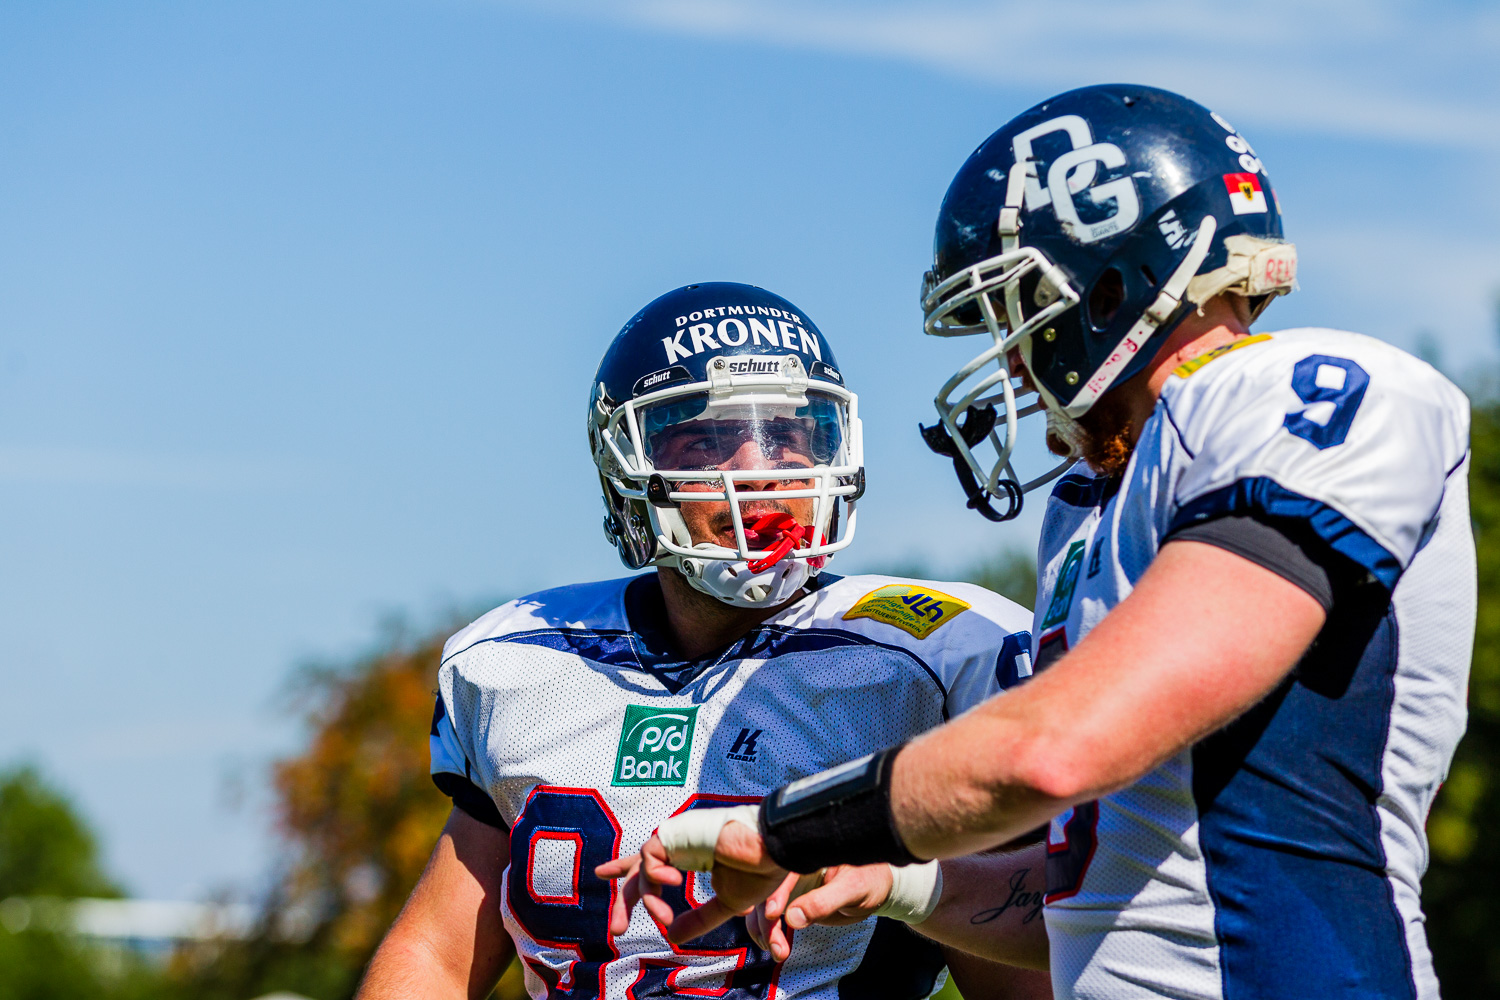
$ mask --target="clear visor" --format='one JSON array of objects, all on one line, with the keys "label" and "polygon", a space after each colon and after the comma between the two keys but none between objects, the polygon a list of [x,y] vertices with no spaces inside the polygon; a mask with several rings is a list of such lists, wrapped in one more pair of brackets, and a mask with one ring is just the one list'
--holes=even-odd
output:
[{"label": "clear visor", "polygon": [[837,464],[847,439],[848,415],[843,403],[831,396],[809,391],[802,406],[792,402],[734,401],[716,405],[706,393],[668,401],[645,409],[640,418],[645,457],[657,471],[755,470],[786,471]]}]

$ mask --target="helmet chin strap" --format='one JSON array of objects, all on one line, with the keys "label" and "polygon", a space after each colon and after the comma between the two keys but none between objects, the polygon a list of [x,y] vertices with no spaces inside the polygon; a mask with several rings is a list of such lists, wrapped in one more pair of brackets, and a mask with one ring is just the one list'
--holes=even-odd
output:
[{"label": "helmet chin strap", "polygon": [[[748,526],[749,532],[759,535],[774,533],[778,539],[765,557],[755,560],[698,559],[690,556],[677,556],[677,569],[692,587],[732,606],[751,608],[773,606],[791,599],[824,564],[827,557],[808,559],[785,558],[796,548],[809,547],[812,528],[801,524],[789,514],[773,512],[761,516]],[[713,542],[704,542],[695,547],[713,548]]]},{"label": "helmet chin strap", "polygon": [[[1072,419],[1082,416],[1113,384],[1137,353],[1162,325],[1166,323],[1182,304],[1189,284],[1204,262],[1212,248],[1217,222],[1214,216],[1206,215],[1199,226],[1194,243],[1162,288],[1156,299],[1142,314],[1104,362],[1099,366],[1063,412]],[[1044,391],[1043,398],[1052,402],[1050,395]]]},{"label": "helmet chin strap", "polygon": [[703,560],[679,556],[678,569],[693,588],[731,606],[746,608],[770,607],[790,600],[803,588],[815,572],[806,559],[785,559],[761,573],[750,573],[746,562],[713,559]]}]

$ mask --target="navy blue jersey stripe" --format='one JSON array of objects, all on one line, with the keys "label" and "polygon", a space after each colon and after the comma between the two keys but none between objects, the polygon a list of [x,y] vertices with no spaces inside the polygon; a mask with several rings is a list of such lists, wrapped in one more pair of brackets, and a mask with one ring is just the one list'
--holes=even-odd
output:
[{"label": "navy blue jersey stripe", "polygon": [[879,647],[901,655],[927,674],[943,697],[943,715],[947,717],[947,691],[936,671],[911,651],[899,646],[879,642],[857,634],[835,629],[794,628],[763,624],[719,653],[696,661],[669,661],[656,658],[644,648],[639,635],[630,631],[574,628],[545,628],[493,637],[479,642],[505,642],[535,645],[571,653],[599,663],[636,669],[651,673],[672,693],[679,691],[716,663],[749,658],[764,659],[799,652],[814,652],[853,646]]},{"label": "navy blue jersey stripe", "polygon": [[1051,498],[1073,507],[1084,508],[1093,508],[1107,502],[1118,490],[1121,482],[1119,477],[1093,477],[1071,474],[1062,477],[1052,491]]},{"label": "navy blue jersey stripe", "polygon": [[451,799],[456,807],[481,823],[503,830],[509,829],[490,795],[468,779],[449,772],[438,772],[431,775],[434,783],[440,791]]},{"label": "navy blue jersey stripe", "polygon": [[1322,635],[1284,683],[1250,712],[1193,748],[1193,785],[1218,939],[1225,1000],[1296,995],[1326,999],[1416,996],[1403,924],[1386,875],[1376,807],[1394,692],[1397,640],[1394,610],[1365,589],[1364,600],[1341,599]]},{"label": "navy blue jersey stripe", "polygon": [[1167,535],[1184,526],[1230,513],[1259,513],[1270,518],[1286,518],[1304,522],[1333,549],[1366,569],[1388,590],[1393,590],[1403,569],[1398,559],[1341,513],[1328,505],[1292,492],[1265,476],[1244,479],[1195,499],[1180,507],[1167,531]]},{"label": "navy blue jersey stripe", "polygon": [[[995,673],[997,683],[1003,691],[1030,679],[1032,673],[1030,662],[1032,637],[1028,630],[1007,635],[1004,641],[996,662]],[[1022,673],[1023,667],[1027,673]]]}]

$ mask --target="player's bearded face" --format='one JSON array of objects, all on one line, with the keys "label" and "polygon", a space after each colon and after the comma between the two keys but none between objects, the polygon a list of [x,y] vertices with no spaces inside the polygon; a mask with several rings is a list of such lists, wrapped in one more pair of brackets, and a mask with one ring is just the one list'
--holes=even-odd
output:
[{"label": "player's bearded face", "polygon": [[1076,419],[1048,412],[1047,446],[1055,455],[1082,457],[1094,472],[1103,476],[1113,476],[1122,473],[1129,461],[1134,445],[1134,430],[1129,408],[1117,393],[1105,393],[1086,414]]},{"label": "player's bearded face", "polygon": [[[1118,393],[1111,392],[1103,395],[1083,417],[1075,419],[1054,411],[1048,410],[1046,441],[1049,451],[1061,457],[1082,458],[1098,475],[1111,476],[1121,474],[1128,463],[1134,446],[1134,427],[1129,408]],[[1033,384],[1018,351],[1012,351],[1008,357],[1010,370],[1019,373],[1023,386],[1032,388]]]},{"label": "player's bearded face", "polygon": [[[809,435],[799,421],[778,419],[773,421],[697,420],[673,428],[653,441],[653,456],[658,468],[693,469],[730,471],[810,469],[814,463]],[[683,501],[679,510],[694,544],[709,542],[731,548],[736,546],[733,518],[727,500]],[[740,502],[740,516],[747,527],[747,542],[752,549],[771,547],[775,539],[760,539],[748,530],[749,524],[766,513],[787,513],[803,524],[811,524],[815,499],[804,497],[783,500],[767,498]],[[812,479],[738,479],[735,484],[736,490],[769,492],[812,488]],[[679,483],[675,488],[685,492],[722,492],[719,481],[688,482]]]}]

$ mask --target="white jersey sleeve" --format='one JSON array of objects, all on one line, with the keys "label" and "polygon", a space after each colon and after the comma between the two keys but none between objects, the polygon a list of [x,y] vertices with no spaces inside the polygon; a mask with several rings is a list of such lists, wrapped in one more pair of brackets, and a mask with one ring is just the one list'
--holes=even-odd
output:
[{"label": "white jersey sleeve", "polygon": [[[441,672],[429,739],[430,773],[437,787],[474,818],[496,826],[508,826],[489,791],[496,777],[488,772],[490,756],[484,745],[492,736],[487,725],[487,704],[494,696],[451,668]],[[444,645],[442,660],[446,664],[478,644],[535,630],[563,627],[586,627],[599,617],[609,618],[618,602],[618,581],[599,584],[585,584],[525,597],[497,607],[450,637]],[[548,613],[558,602],[549,599],[566,593],[569,613],[562,622]]]},{"label": "white jersey sleeve", "polygon": [[1462,392],[1430,366],[1371,337],[1331,330],[1304,329],[1246,338],[1176,369],[1160,400],[1188,458],[1176,481],[1174,513],[1166,531],[1231,512],[1304,520],[1332,549],[1357,562],[1390,589],[1432,532],[1448,475],[1467,454],[1468,402]]}]

